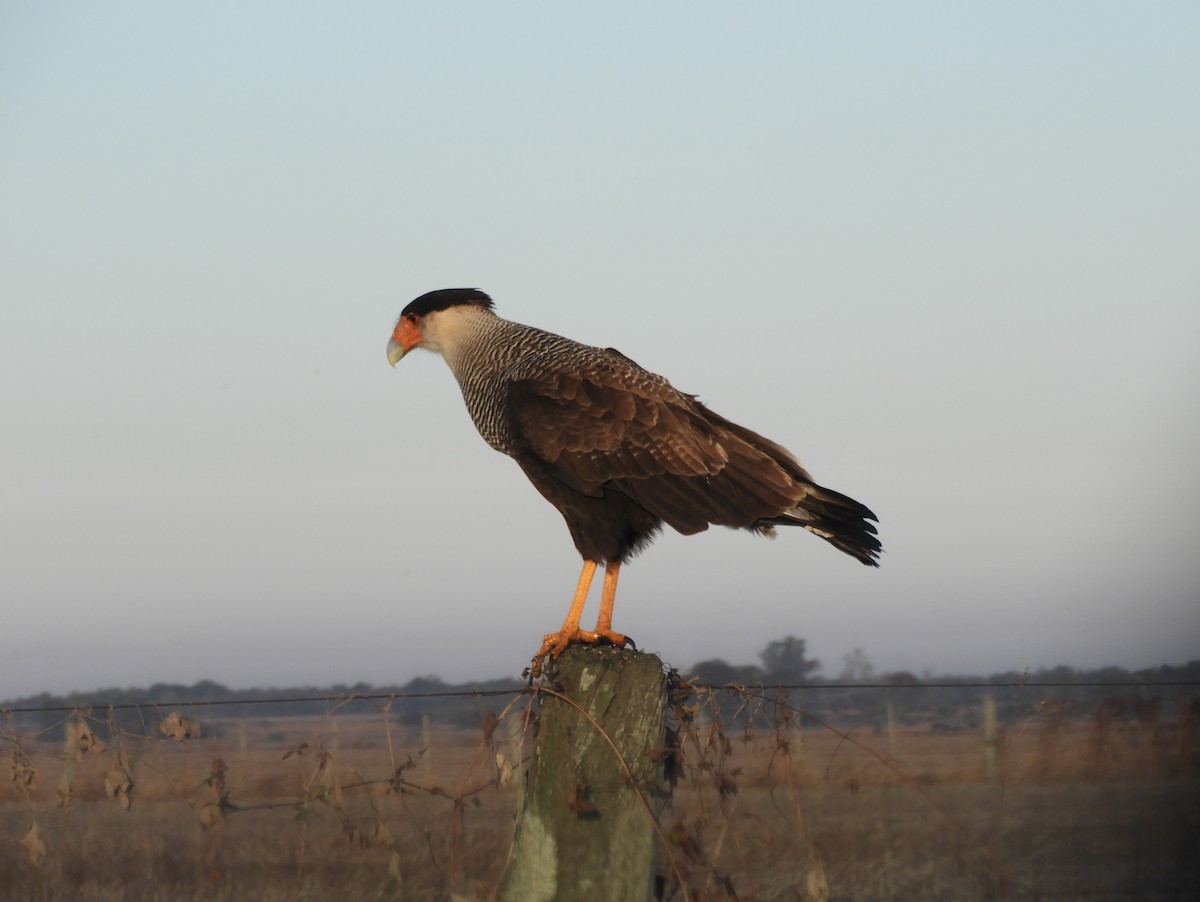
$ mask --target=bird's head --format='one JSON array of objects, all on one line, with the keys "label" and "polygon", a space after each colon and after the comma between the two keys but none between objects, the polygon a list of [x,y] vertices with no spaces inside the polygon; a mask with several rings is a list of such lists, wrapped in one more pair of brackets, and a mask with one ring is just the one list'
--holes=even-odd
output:
[{"label": "bird's head", "polygon": [[388,361],[394,367],[408,352],[417,347],[424,347],[436,351],[442,351],[445,337],[441,333],[447,329],[438,327],[450,324],[448,318],[442,315],[457,308],[493,309],[493,302],[488,295],[477,289],[458,288],[437,290],[425,294],[410,302],[401,313],[387,346]]}]

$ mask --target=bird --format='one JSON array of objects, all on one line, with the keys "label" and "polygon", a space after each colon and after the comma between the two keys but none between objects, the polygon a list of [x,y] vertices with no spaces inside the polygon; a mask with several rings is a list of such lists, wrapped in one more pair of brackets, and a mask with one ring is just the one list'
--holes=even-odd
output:
[{"label": "bird", "polygon": [[[877,567],[882,549],[873,512],[859,501],[817,484],[795,456],[781,445],[723,417],[615,349],[583,344],[547,331],[501,318],[490,295],[476,288],[448,288],[425,293],[405,305],[387,344],[387,358],[393,369],[411,350],[422,349],[440,354],[456,378],[469,414],[481,436],[492,448],[513,458],[535,488],[561,513],[584,564],[562,628],[545,636],[529,670],[534,679],[572,643],[627,645],[633,641],[611,628],[619,569],[668,526],[686,536],[720,525],[774,538],[777,526],[800,526],[867,566]],[[580,628],[581,615],[596,571],[604,566],[599,614],[593,631]]]}]

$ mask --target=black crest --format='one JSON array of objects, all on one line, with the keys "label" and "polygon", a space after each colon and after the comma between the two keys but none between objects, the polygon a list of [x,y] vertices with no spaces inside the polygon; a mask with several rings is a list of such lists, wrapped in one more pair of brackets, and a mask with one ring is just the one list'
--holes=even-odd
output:
[{"label": "black crest", "polygon": [[485,293],[475,288],[453,288],[431,291],[413,300],[403,309],[401,316],[413,315],[422,317],[430,313],[461,305],[477,305],[489,310],[493,308],[493,300]]}]

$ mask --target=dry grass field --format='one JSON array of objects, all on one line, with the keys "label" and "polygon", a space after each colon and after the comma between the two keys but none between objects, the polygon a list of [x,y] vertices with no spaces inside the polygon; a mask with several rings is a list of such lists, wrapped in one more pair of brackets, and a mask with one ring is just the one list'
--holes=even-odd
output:
[{"label": "dry grass field", "polygon": [[[978,730],[919,727],[888,730],[717,726],[701,717],[682,733],[682,773],[662,821],[664,897],[683,899],[674,871],[686,874],[688,898],[757,900],[1200,899],[1200,752],[1186,723],[1166,716],[1152,724],[1050,713],[1004,727],[989,747]],[[48,742],[2,733],[13,776],[0,804],[0,896],[7,900],[396,899],[467,900],[492,898],[509,854],[522,748],[517,711],[494,730],[413,729],[363,714],[265,720],[200,718],[201,734],[178,742],[155,730],[118,733],[102,742],[69,719]]]}]

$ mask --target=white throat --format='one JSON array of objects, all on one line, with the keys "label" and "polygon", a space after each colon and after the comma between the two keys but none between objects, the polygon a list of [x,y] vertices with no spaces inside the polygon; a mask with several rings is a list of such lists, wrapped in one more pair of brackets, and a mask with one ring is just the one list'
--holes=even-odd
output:
[{"label": "white throat", "polygon": [[451,368],[457,372],[461,354],[497,323],[497,318],[492,312],[475,305],[462,305],[430,313],[423,317],[421,324],[422,341],[419,347],[441,354]]}]

